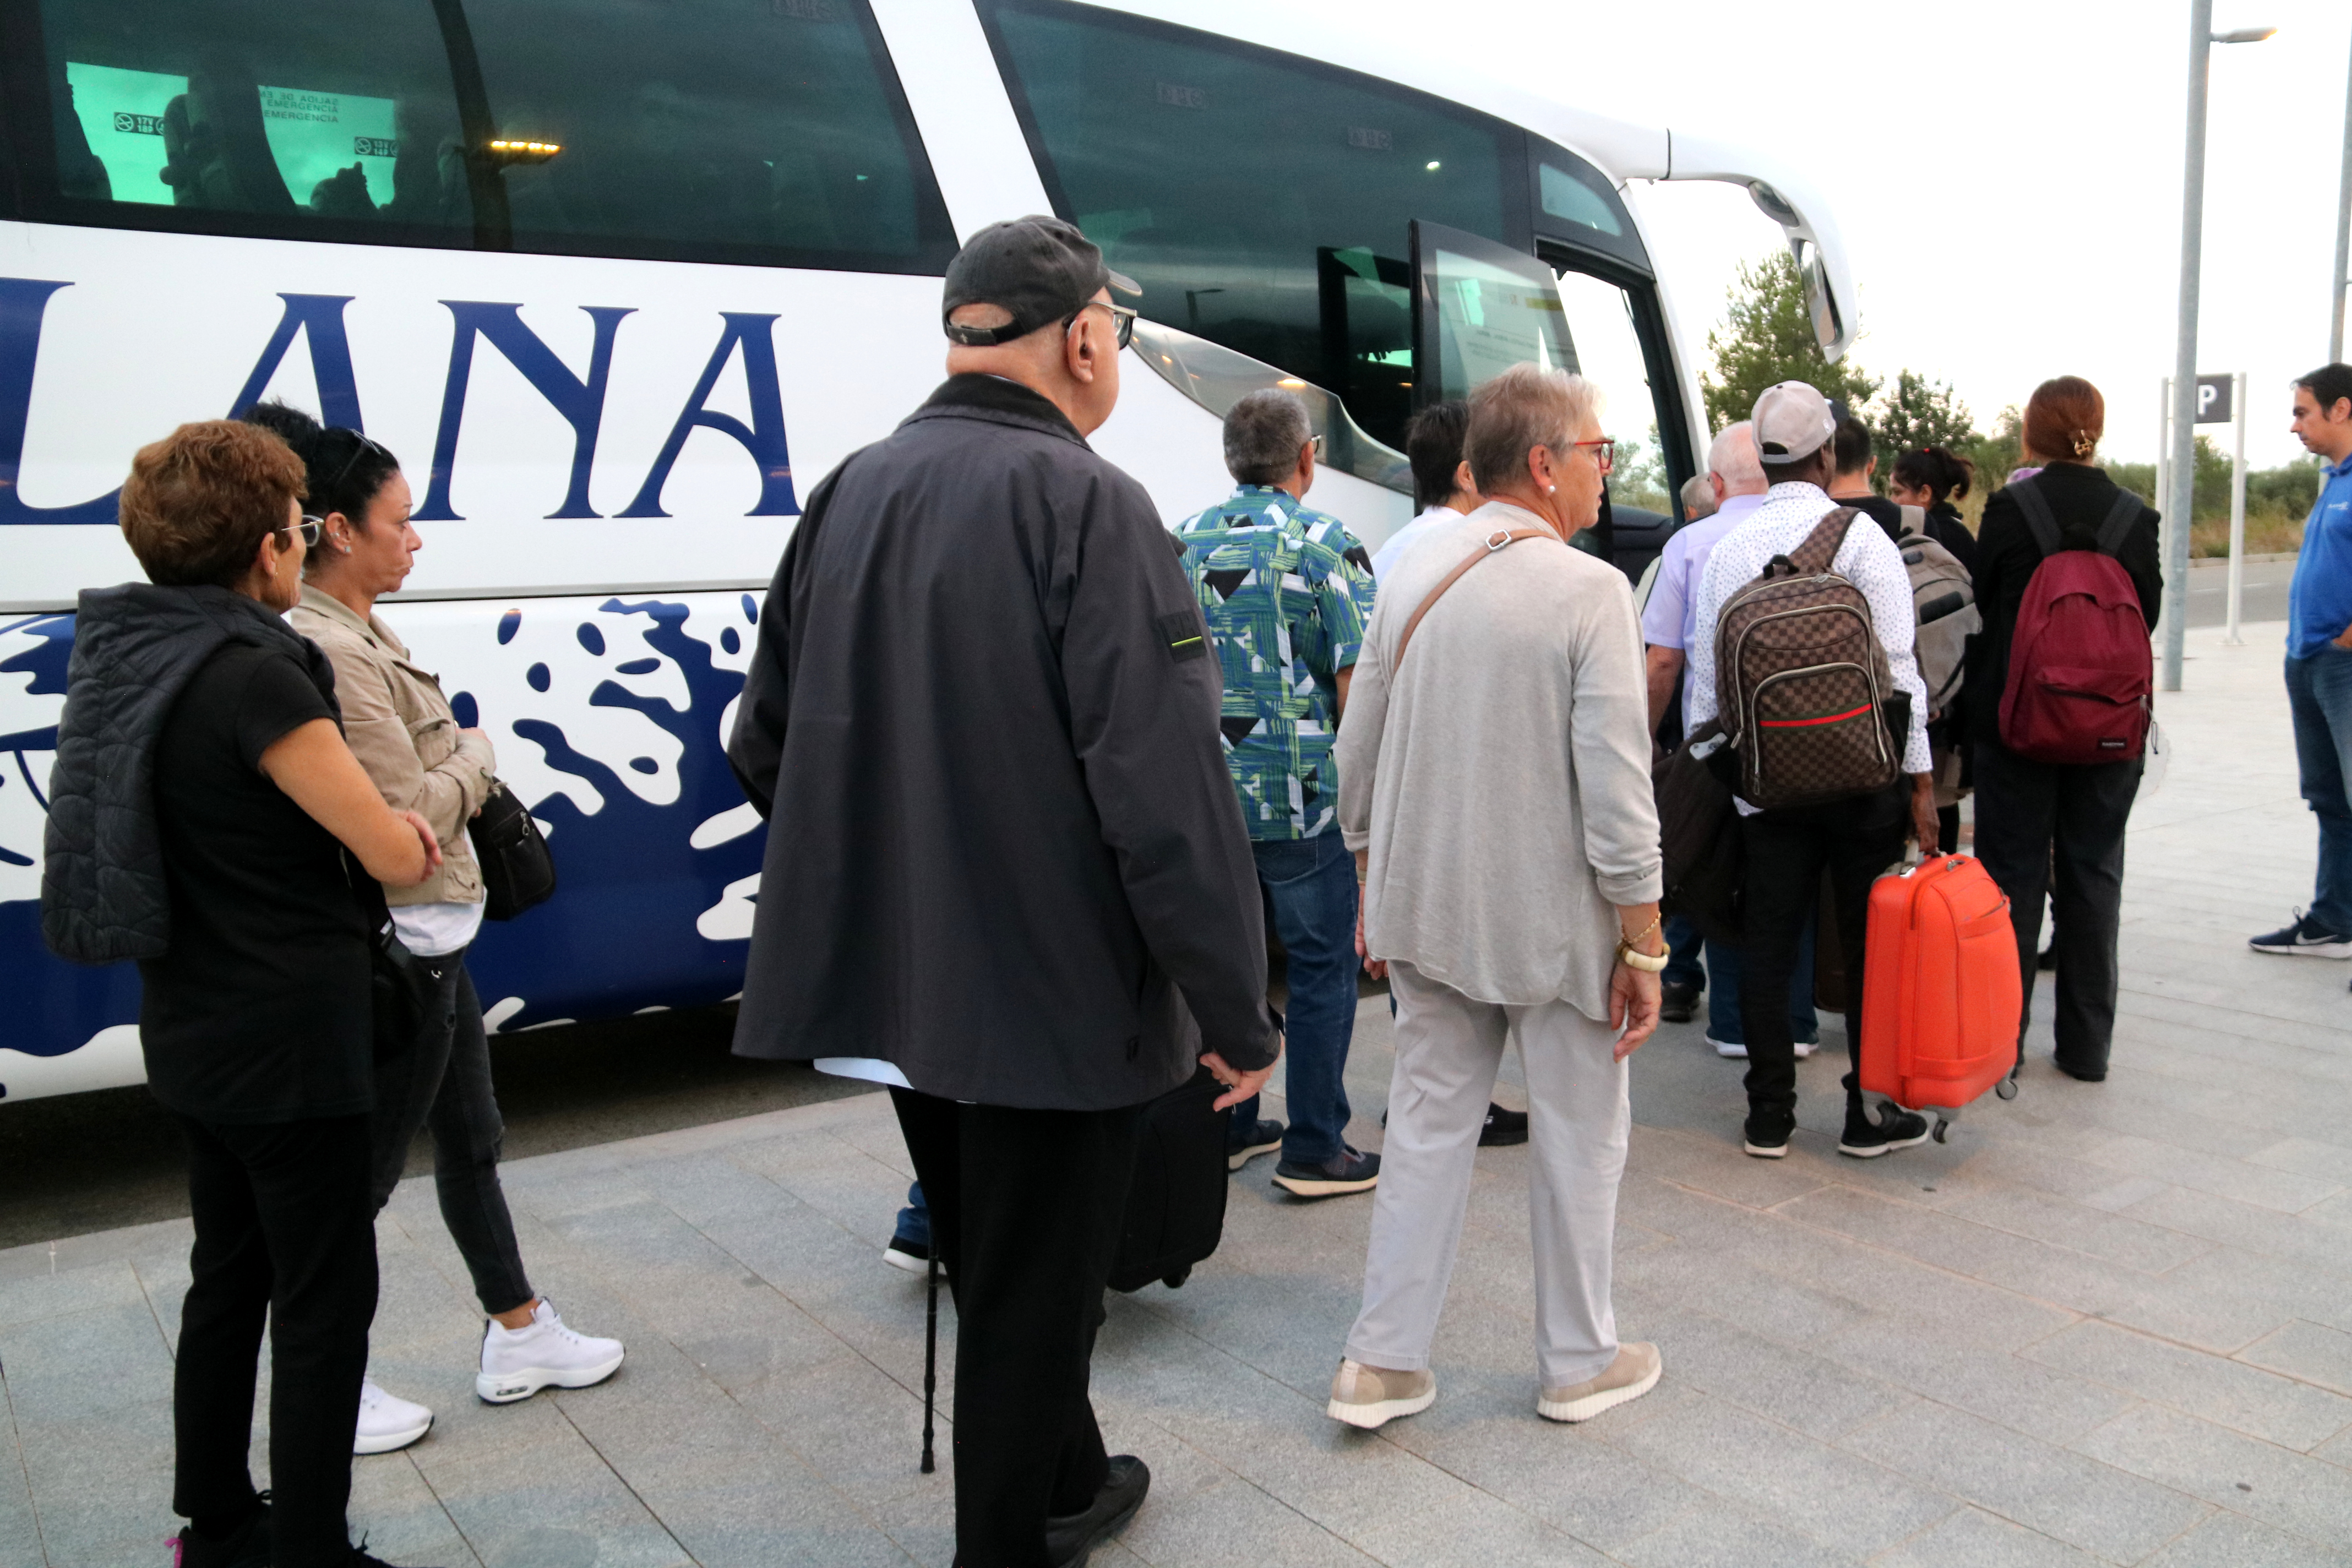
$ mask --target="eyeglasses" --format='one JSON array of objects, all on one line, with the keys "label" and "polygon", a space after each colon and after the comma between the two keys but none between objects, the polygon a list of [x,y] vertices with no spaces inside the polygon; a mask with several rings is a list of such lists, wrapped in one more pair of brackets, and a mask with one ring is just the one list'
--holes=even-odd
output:
[{"label": "eyeglasses", "polygon": [[270,531],[274,533],[299,533],[307,549],[315,549],[320,542],[323,519],[312,514],[304,514],[298,524],[283,525]]},{"label": "eyeglasses", "polygon": [[1066,331],[1087,308],[1099,308],[1109,311],[1113,316],[1116,327],[1116,342],[1118,349],[1124,350],[1131,344],[1135,322],[1140,313],[1137,310],[1098,300],[1089,300],[1065,321]]},{"label": "eyeglasses", "polygon": [[1598,440],[1573,442],[1570,445],[1575,448],[1595,448],[1595,456],[1600,473],[1606,476],[1613,471],[1613,449],[1616,443],[1614,438],[1601,438]]},{"label": "eyeglasses", "polygon": [[[343,433],[352,436],[357,443],[342,468],[326,488],[331,492],[339,490],[362,455],[370,452],[376,452],[390,461],[390,453],[378,443],[360,432],[344,428]],[[314,537],[310,542],[317,542]]]}]

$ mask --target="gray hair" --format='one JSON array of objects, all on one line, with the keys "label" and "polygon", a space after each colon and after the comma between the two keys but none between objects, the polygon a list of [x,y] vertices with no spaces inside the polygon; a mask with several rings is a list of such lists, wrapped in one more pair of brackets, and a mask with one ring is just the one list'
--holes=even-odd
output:
[{"label": "gray hair", "polygon": [[1741,420],[1727,426],[1714,438],[1707,455],[1708,471],[1720,476],[1728,486],[1761,484],[1766,477],[1755,441],[1751,421]]},{"label": "gray hair", "polygon": [[1223,457],[1230,475],[1239,483],[1269,485],[1286,478],[1297,468],[1299,452],[1313,436],[1305,405],[1291,394],[1273,388],[1249,392],[1225,415],[1223,426]]},{"label": "gray hair", "polygon": [[1528,477],[1527,455],[1535,447],[1545,447],[1564,461],[1579,427],[1599,416],[1600,388],[1581,375],[1563,370],[1542,371],[1530,363],[1513,365],[1473,391],[1469,398],[1470,416],[1464,450],[1479,491],[1490,497]]},{"label": "gray hair", "polygon": [[1680,499],[1686,520],[1695,521],[1713,514],[1719,509],[1708,476],[1704,474],[1692,477],[1680,489]]}]

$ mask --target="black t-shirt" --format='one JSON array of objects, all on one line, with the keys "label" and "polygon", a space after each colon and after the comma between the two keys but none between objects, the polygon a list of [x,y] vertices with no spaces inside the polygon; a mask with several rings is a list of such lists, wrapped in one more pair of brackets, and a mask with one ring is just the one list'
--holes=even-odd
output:
[{"label": "black t-shirt", "polygon": [[1839,506],[1851,507],[1876,521],[1891,541],[1900,538],[1903,518],[1902,508],[1897,503],[1874,494],[1832,495],[1832,500]]},{"label": "black t-shirt", "polygon": [[333,716],[328,701],[290,653],[232,642],[194,674],[167,716],[155,752],[155,803],[171,909],[170,945],[163,958],[142,962],[142,1037],[150,1083],[158,1099],[172,1110],[210,1122],[262,1123],[363,1113],[373,1106],[369,896],[377,891],[333,837],[259,770],[261,753],[303,723]]}]

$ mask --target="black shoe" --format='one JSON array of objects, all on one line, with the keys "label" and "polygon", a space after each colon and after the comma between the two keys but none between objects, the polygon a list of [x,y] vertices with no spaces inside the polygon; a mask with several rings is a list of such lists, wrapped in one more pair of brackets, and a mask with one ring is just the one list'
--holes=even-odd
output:
[{"label": "black shoe", "polygon": [[1341,1153],[1329,1163],[1314,1164],[1284,1160],[1277,1164],[1273,1182],[1298,1197],[1319,1198],[1369,1191],[1377,1184],[1381,1156],[1343,1147]]},{"label": "black shoe", "polygon": [[1787,1115],[1768,1115],[1751,1112],[1744,1125],[1743,1147],[1746,1153],[1758,1158],[1779,1159],[1786,1156],[1790,1138],[1793,1130],[1793,1117]]},{"label": "black shoe", "polygon": [[1132,1517],[1148,1492],[1150,1478],[1147,1465],[1138,1457],[1123,1455],[1109,1458],[1108,1479],[1087,1509],[1076,1514],[1048,1517],[1045,1527],[1047,1561],[1056,1568],[1082,1568],[1093,1549],[1118,1531]]},{"label": "black shoe", "polygon": [[1509,1110],[1490,1102],[1478,1141],[1479,1147],[1501,1147],[1520,1145],[1528,1142],[1529,1121],[1528,1113]]},{"label": "black shoe", "polygon": [[1882,1102],[1876,1122],[1850,1121],[1839,1145],[1839,1153],[1856,1158],[1874,1158],[1896,1150],[1916,1146],[1927,1141],[1930,1135],[1928,1124],[1922,1116],[1900,1110],[1890,1102]]},{"label": "black shoe", "polygon": [[226,1538],[215,1539],[198,1535],[192,1524],[183,1528],[172,1541],[175,1568],[269,1568],[272,1560],[269,1497],[267,1491],[258,1494],[256,1507],[240,1526]]},{"label": "black shoe", "polygon": [[1662,985],[1660,1016],[1663,1022],[1685,1023],[1692,1019],[1696,1005],[1703,992],[1703,984],[1668,982]]},{"label": "black shoe", "polygon": [[919,1276],[928,1276],[931,1253],[929,1241],[895,1234],[882,1254],[887,1264]]},{"label": "black shoe", "polygon": [[2105,1081],[2107,1076],[2107,1068],[2104,1063],[2095,1066],[2071,1064],[2063,1058],[2053,1058],[2054,1064],[2063,1072],[2077,1080],[2093,1083]]},{"label": "black shoe", "polygon": [[2053,942],[2052,946],[2042,949],[2038,952],[2036,959],[2036,967],[2038,971],[2045,973],[2055,972],[2058,963],[2058,958]]},{"label": "black shoe", "polygon": [[2249,945],[2252,950],[2264,952],[2342,959],[2352,958],[2352,935],[2332,931],[2313,921],[2305,911],[2297,909],[2295,921],[2284,929],[2250,939]]},{"label": "black shoe", "polygon": [[1285,1123],[1277,1120],[1259,1119],[1250,1127],[1236,1127],[1228,1149],[1228,1171],[1239,1171],[1255,1157],[1279,1150],[1286,1130]]}]

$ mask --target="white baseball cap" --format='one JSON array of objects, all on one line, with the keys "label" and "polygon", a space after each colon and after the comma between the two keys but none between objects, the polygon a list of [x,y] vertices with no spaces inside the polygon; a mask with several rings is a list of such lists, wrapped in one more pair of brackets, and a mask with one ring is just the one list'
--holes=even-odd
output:
[{"label": "white baseball cap", "polygon": [[1755,404],[1751,419],[1757,448],[1763,461],[1778,465],[1792,462],[1814,453],[1833,437],[1836,419],[1825,396],[1810,384],[1791,380],[1774,384],[1764,391]]}]

